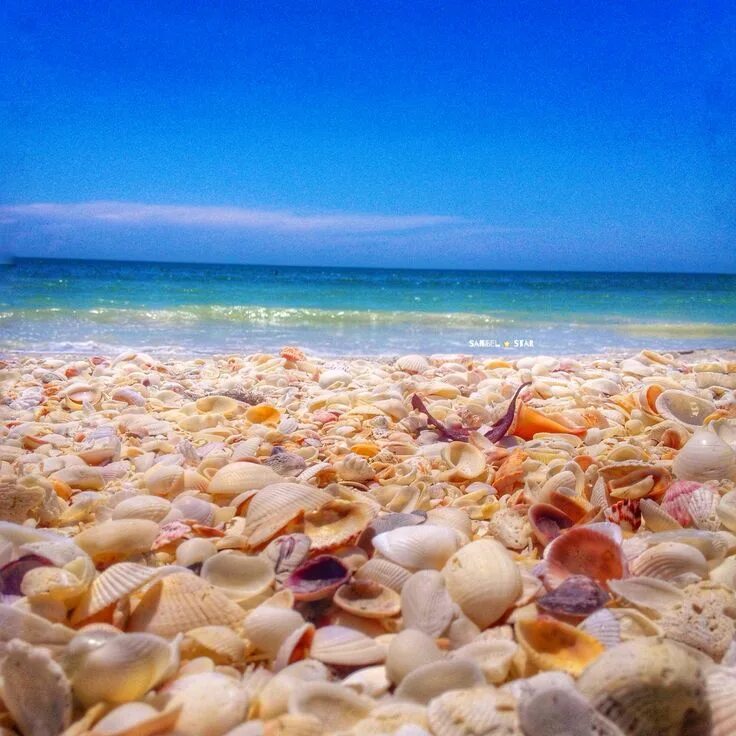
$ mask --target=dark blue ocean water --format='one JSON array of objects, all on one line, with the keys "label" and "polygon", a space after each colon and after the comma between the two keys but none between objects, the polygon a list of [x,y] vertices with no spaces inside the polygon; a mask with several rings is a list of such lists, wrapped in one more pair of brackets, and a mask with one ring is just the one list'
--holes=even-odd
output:
[{"label": "dark blue ocean water", "polygon": [[295,344],[322,355],[387,355],[411,351],[489,353],[581,353],[649,347],[663,349],[736,347],[736,275],[447,271],[284,267],[22,259],[0,267],[0,350],[108,352],[131,346],[154,352],[251,352]]}]

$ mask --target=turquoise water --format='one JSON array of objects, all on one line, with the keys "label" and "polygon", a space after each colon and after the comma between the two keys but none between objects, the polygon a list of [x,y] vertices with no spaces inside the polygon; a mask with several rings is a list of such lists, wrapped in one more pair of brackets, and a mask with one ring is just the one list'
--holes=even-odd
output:
[{"label": "turquoise water", "polygon": [[132,346],[156,353],[254,352],[294,344],[323,355],[388,355],[405,352],[528,353],[581,353],[649,347],[664,349],[736,347],[736,275],[445,271],[283,267],[20,259],[10,265],[0,265],[0,350],[109,352]]}]

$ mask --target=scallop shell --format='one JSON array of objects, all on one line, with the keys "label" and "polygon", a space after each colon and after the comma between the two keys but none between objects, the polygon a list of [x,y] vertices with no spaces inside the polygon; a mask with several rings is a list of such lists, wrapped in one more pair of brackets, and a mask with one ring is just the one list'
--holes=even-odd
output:
[{"label": "scallop shell", "polygon": [[443,659],[443,654],[439,649],[432,637],[416,629],[404,629],[395,636],[390,642],[386,656],[386,675],[393,684],[399,684],[407,674],[422,666],[437,662]]},{"label": "scallop shell", "polygon": [[400,604],[404,628],[420,630],[431,636],[438,637],[447,629],[453,617],[455,610],[455,605],[446,588],[443,575],[435,570],[424,570],[415,573],[408,579],[402,588]]},{"label": "scallop shell", "polygon": [[351,614],[361,617],[375,619],[382,619],[398,615],[402,609],[401,599],[396,592],[378,583],[368,580],[354,580],[353,582],[341,585],[334,594],[333,601],[335,605]]},{"label": "scallop shell", "polygon": [[165,576],[148,588],[134,609],[128,622],[127,629],[131,631],[152,633],[167,638],[186,632],[193,628],[209,625],[220,625],[233,626],[241,623],[244,617],[244,610],[216,588],[190,572],[176,572]]},{"label": "scallop shell", "polygon": [[316,552],[324,551],[345,545],[362,533],[375,515],[375,508],[368,504],[348,501],[339,499],[334,499],[317,510],[305,514],[304,533],[311,539],[311,549]]},{"label": "scallop shell", "polygon": [[711,727],[710,736],[732,736],[736,731],[736,671],[729,667],[713,667],[706,673],[706,687],[707,699],[711,715]]},{"label": "scallop shell", "polygon": [[136,563],[122,562],[111,566],[97,576],[87,590],[72,614],[71,622],[75,625],[91,617],[130,594],[150,581],[158,574],[158,570]]},{"label": "scallop shell", "polygon": [[384,662],[386,658],[386,648],[371,638],[359,632],[347,627],[336,625],[329,625],[316,629],[310,651],[310,657],[329,665],[352,666],[364,666]]},{"label": "scallop shell", "polygon": [[679,736],[686,733],[708,734],[708,718],[704,679],[698,663],[676,644],[655,638],[645,638],[624,643],[605,652],[582,673],[577,683],[580,691],[601,714],[615,723],[628,736]]},{"label": "scallop shell", "polygon": [[169,698],[167,708],[171,709],[182,708],[174,732],[183,736],[221,736],[245,720],[249,701],[249,692],[238,679],[216,672],[208,672],[188,675],[179,678],[167,686],[164,691]]},{"label": "scallop shell", "polygon": [[412,574],[403,567],[388,560],[375,558],[370,559],[355,572],[354,580],[372,580],[399,593],[402,591],[403,586]]},{"label": "scallop shell", "polygon": [[407,373],[414,374],[423,374],[429,369],[430,365],[426,358],[420,355],[410,354],[401,357],[397,359],[395,364],[398,369]]},{"label": "scallop shell", "polygon": [[652,546],[636,558],[630,565],[632,573],[637,576],[645,576],[667,581],[674,581],[689,574],[693,574],[702,579],[708,575],[708,564],[702,553],[696,548],[686,544],[671,542]]},{"label": "scallop shell", "polygon": [[317,719],[325,733],[343,732],[348,730],[369,714],[374,704],[372,700],[356,693],[350,689],[338,684],[322,682],[308,682],[303,684],[290,695],[288,707],[290,714],[310,715]]},{"label": "scallop shell", "polygon": [[561,670],[577,676],[590,664],[603,653],[605,649],[602,643],[585,632],[570,625],[550,618],[541,618],[536,620],[518,621],[515,626],[517,640],[527,654],[530,662],[540,670]]},{"label": "scallop shell", "polygon": [[655,613],[664,608],[676,604],[682,600],[682,593],[679,588],[663,580],[641,576],[639,577],[610,581],[609,586],[612,593],[638,607]]},{"label": "scallop shell", "polygon": [[624,641],[646,636],[662,636],[663,632],[660,626],[640,612],[634,609],[620,608],[603,608],[592,614],[579,624],[579,628],[598,639],[607,648],[611,648]]},{"label": "scallop shell", "polygon": [[138,495],[124,500],[115,506],[112,512],[112,520],[127,519],[144,519],[158,523],[162,521],[170,511],[171,507],[171,502],[161,496],[147,495]]},{"label": "scallop shell", "polygon": [[178,644],[175,648],[168,642],[160,637],[145,633],[113,635],[111,639],[90,649],[90,640],[83,634],[79,635],[68,646],[64,656],[65,668],[69,676],[75,696],[87,707],[102,701],[120,703],[138,700],[175,668],[178,662]]},{"label": "scallop shell", "polygon": [[374,548],[387,559],[409,570],[441,569],[447,561],[459,547],[459,536],[455,530],[445,527],[423,524],[415,526],[405,526],[376,535],[372,540]]},{"label": "scallop shell", "polygon": [[191,659],[204,656],[209,658],[216,664],[221,665],[240,664],[245,660],[246,652],[246,642],[234,632],[231,628],[223,626],[205,626],[189,630],[184,637],[181,646],[181,653],[184,658]]},{"label": "scallop shell", "polygon": [[269,594],[275,579],[272,567],[266,559],[255,556],[250,556],[235,550],[224,550],[206,559],[202,566],[200,574],[203,579],[220,590],[231,599],[243,605],[263,599]]},{"label": "scallop shell", "polygon": [[441,475],[445,479],[451,481],[463,481],[472,480],[478,477],[486,470],[487,464],[485,456],[480,450],[466,442],[451,442],[443,448],[441,455],[449,469]]},{"label": "scallop shell", "polygon": [[295,483],[281,482],[266,486],[257,492],[248,506],[244,531],[251,547],[258,547],[267,542],[292,521],[307,512],[316,510],[332,500],[330,495],[314,487]]},{"label": "scallop shell", "polygon": [[700,427],[677,454],[672,466],[673,472],[678,479],[702,482],[713,480],[736,479],[736,452],[728,445],[713,431],[706,427]]},{"label": "scallop shell", "polygon": [[271,484],[275,484],[282,480],[280,475],[267,466],[249,462],[233,462],[219,469],[210,480],[207,490],[213,496],[234,497],[247,490],[259,490]]},{"label": "scallop shell", "polygon": [[474,662],[463,659],[449,659],[429,663],[414,669],[405,675],[395,690],[395,697],[423,704],[427,704],[435,698],[450,690],[461,690],[473,688],[485,684],[485,679],[480,669]]},{"label": "scallop shell", "polygon": [[2,689],[3,704],[22,733],[31,736],[49,736],[59,733],[70,725],[72,714],[72,699],[69,681],[61,668],[44,649],[31,646],[19,639],[13,639],[4,648],[4,655],[0,664],[0,674],[3,680]]},{"label": "scallop shell", "polygon": [[673,517],[657,503],[650,499],[641,499],[639,503],[639,507],[643,521],[647,529],[654,532],[676,530],[681,526],[677,520]]},{"label": "scallop shell", "polygon": [[449,559],[442,571],[447,589],[451,597],[460,607],[465,615],[482,629],[494,624],[511,607],[522,591],[521,576],[518,569],[503,546],[495,540],[479,540],[470,543],[459,550]]},{"label": "scallop shell", "polygon": [[655,402],[655,408],[658,414],[666,419],[677,421],[692,430],[703,425],[706,418],[715,411],[715,405],[710,401],[677,389],[669,389],[660,393]]},{"label": "scallop shell", "polygon": [[467,690],[457,690],[445,693],[435,698],[429,703],[427,711],[431,732],[437,736],[472,736],[479,734],[490,736],[523,736],[519,726],[513,698],[506,694],[487,687],[477,687]]},{"label": "scallop shell", "polygon": [[141,519],[121,519],[106,521],[97,525],[89,527],[81,532],[74,538],[74,542],[96,562],[100,563],[121,560],[146,552],[150,551],[153,544],[159,533],[159,525],[152,521]]}]

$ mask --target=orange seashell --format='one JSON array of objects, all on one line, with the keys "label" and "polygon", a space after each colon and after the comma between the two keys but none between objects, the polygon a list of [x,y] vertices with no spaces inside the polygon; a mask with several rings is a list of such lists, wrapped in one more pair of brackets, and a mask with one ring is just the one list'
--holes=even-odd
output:
[{"label": "orange seashell", "polygon": [[350,448],[351,452],[364,457],[374,457],[381,450],[378,446],[372,443],[357,443]]},{"label": "orange seashell", "polygon": [[510,493],[519,485],[523,484],[524,471],[522,466],[527,457],[526,453],[522,450],[517,448],[507,457],[503,461],[496,472],[493,483],[499,495]]},{"label": "orange seashell", "polygon": [[529,441],[538,433],[560,433],[578,435],[584,434],[587,430],[585,427],[573,428],[565,426],[536,410],[521,402],[517,412],[514,428],[508,433]]},{"label": "orange seashell", "polygon": [[63,481],[59,479],[52,479],[51,481],[53,490],[57,496],[67,501],[71,499],[73,493],[73,489],[68,484]]},{"label": "orange seashell", "polygon": [[545,546],[560,535],[564,530],[572,527],[574,522],[568,515],[561,510],[551,505],[543,503],[536,503],[529,508],[528,515],[534,536],[541,545]]},{"label": "orange seashell", "polygon": [[552,541],[545,549],[544,558],[547,563],[547,569],[544,576],[545,584],[551,588],[555,588],[565,579],[573,575],[586,575],[599,583],[605,589],[609,580],[623,578],[626,571],[625,562],[620,544],[607,534],[588,527],[574,527]]},{"label": "orange seashell", "polygon": [[549,495],[549,503],[556,508],[563,512],[577,524],[586,517],[594,507],[586,499],[581,496],[571,496],[554,489]]},{"label": "orange seashell", "polygon": [[573,461],[580,466],[583,471],[585,471],[592,465],[596,462],[592,456],[588,455],[580,455],[573,458]]}]

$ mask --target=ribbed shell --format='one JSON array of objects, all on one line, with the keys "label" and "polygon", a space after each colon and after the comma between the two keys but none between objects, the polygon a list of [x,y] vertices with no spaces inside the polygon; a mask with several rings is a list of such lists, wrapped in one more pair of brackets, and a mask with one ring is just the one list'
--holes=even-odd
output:
[{"label": "ribbed shell", "polygon": [[326,664],[348,666],[364,666],[384,662],[386,657],[386,647],[366,635],[347,627],[335,625],[329,625],[318,629],[315,633],[310,652],[311,657]]},{"label": "ribbed shell", "polygon": [[736,731],[736,669],[723,667],[713,667],[708,672],[706,678],[706,690],[708,703],[710,707],[712,727],[711,736],[732,736]]},{"label": "ribbed shell", "polygon": [[357,570],[354,577],[359,580],[363,579],[377,582],[395,591],[400,593],[405,583],[410,577],[412,573],[404,568],[388,560],[371,558]]},{"label": "ribbed shell", "polygon": [[477,687],[467,690],[456,690],[439,695],[429,703],[427,711],[429,723],[432,733],[436,736],[473,736],[478,733],[487,736],[522,736],[512,698],[489,687]]},{"label": "ribbed shell", "polygon": [[146,519],[158,523],[168,514],[171,508],[171,504],[169,500],[159,496],[151,495],[138,495],[120,502],[112,511],[112,520],[125,519]]},{"label": "ribbed shell", "polygon": [[708,564],[701,551],[690,545],[672,542],[653,545],[631,563],[631,570],[634,575],[651,577],[667,581],[672,581],[688,573],[696,575],[702,579],[708,575]]},{"label": "ribbed shell", "polygon": [[406,582],[401,591],[401,609],[404,628],[418,629],[433,637],[438,637],[446,630],[454,615],[455,605],[446,588],[442,574],[435,570],[425,570],[414,573]]},{"label": "ribbed shell", "polygon": [[409,570],[441,569],[459,546],[459,535],[454,529],[426,524],[414,526],[405,526],[376,535],[372,541],[375,550],[391,561]]},{"label": "ribbed shell", "polygon": [[234,497],[247,490],[261,489],[271,484],[277,483],[282,477],[266,466],[249,462],[233,462],[219,469],[211,479],[207,488],[210,495]]}]

